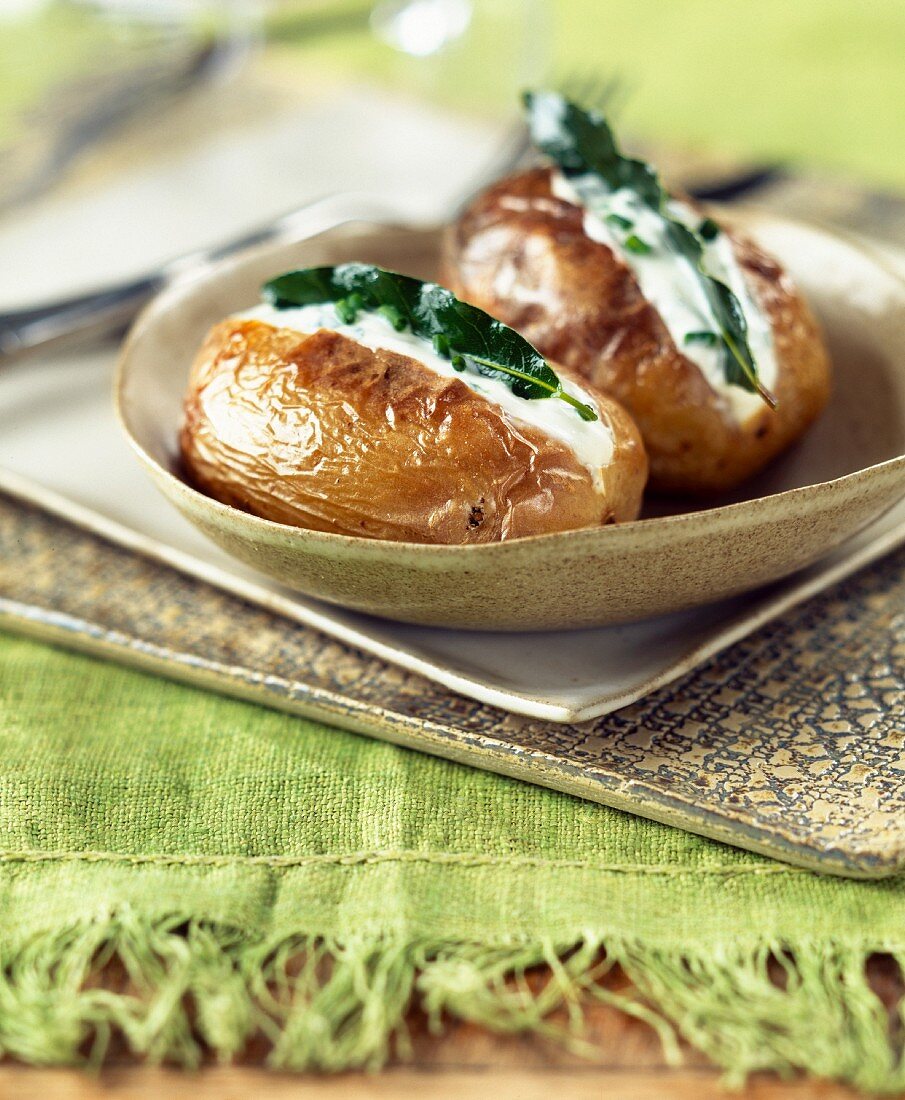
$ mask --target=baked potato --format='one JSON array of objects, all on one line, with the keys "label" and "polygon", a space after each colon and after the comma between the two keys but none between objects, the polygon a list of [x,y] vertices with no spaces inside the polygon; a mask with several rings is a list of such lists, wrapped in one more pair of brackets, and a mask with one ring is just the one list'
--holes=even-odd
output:
[{"label": "baked potato", "polygon": [[[270,520],[315,530],[370,538],[444,544],[481,543],[634,519],[638,514],[647,471],[645,452],[635,425],[616,401],[587,392],[599,418],[591,427],[609,439],[607,460],[591,470],[567,442],[517,419],[463,381],[463,375],[442,376],[417,359],[390,349],[369,347],[337,331],[322,329],[309,333],[247,317],[227,319],[213,328],[192,366],[179,445],[187,480],[215,499]],[[522,403],[534,407],[562,403],[543,400]]]},{"label": "baked potato", "polygon": [[630,265],[610,245],[588,233],[586,211],[558,186],[559,170],[545,167],[526,171],[498,182],[472,202],[446,234],[444,280],[456,294],[514,327],[545,355],[568,368],[620,402],[637,422],[649,456],[651,489],[675,493],[714,493],[732,488],[758,471],[802,434],[828,400],[830,374],[828,358],[814,316],[779,264],[744,236],[729,228],[724,231],[748,291],[771,329],[775,368],[769,387],[775,399],[775,409],[755,396],[738,411],[726,391],[714,386],[684,348],[678,347],[659,310],[646,298]]}]

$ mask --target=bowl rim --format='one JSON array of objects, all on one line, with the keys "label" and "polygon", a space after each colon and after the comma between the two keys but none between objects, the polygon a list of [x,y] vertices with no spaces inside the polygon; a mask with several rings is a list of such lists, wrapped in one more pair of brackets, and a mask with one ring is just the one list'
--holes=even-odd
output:
[{"label": "bowl rim", "polygon": [[[467,556],[517,553],[524,547],[566,540],[600,541],[636,540],[643,529],[654,539],[657,532],[705,522],[712,526],[732,525],[740,512],[775,507],[802,497],[826,497],[845,486],[900,468],[905,469],[905,453],[831,479],[727,504],[601,526],[579,528],[484,543],[462,544],[427,543],[374,538],[320,531],[266,519],[221,502],[203,493],[162,464],[138,441],[129,424],[123,396],[134,346],[150,326],[168,311],[173,299],[180,299],[187,288],[214,283],[221,272],[235,268],[273,248],[303,242],[347,224],[360,224],[376,230],[435,231],[443,227],[437,223],[418,223],[351,216],[304,235],[287,232],[179,277],[152,298],[137,316],[119,350],[113,380],[113,400],[116,419],[129,444],[144,466],[173,490],[224,519],[252,527],[269,542],[290,540],[364,552],[390,547],[404,553]],[[784,217],[756,209],[732,210],[732,216],[796,226],[833,238],[859,254],[887,278],[899,285],[905,314],[905,277],[856,237],[815,222]]]}]

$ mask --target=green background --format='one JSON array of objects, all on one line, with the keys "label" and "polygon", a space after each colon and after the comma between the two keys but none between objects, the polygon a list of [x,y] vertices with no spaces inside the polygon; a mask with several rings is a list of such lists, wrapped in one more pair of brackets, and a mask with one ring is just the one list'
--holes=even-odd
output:
[{"label": "green background", "polygon": [[643,135],[672,143],[695,144],[746,157],[780,157],[858,174],[866,180],[895,187],[905,187],[903,127],[905,120],[905,2],[901,0],[557,0],[557,60],[561,66],[602,66],[625,78],[630,90],[623,117]]},{"label": "green background", "polygon": [[[902,118],[905,101],[905,2],[901,0],[551,0],[553,43],[535,43],[553,57],[554,75],[593,71],[620,78],[626,93],[622,117],[636,136],[696,151],[746,159],[779,159],[841,171],[882,187],[905,188]],[[0,7],[0,141],[21,128],[21,112],[55,77],[89,70],[109,55],[109,35],[92,31],[59,0],[43,14],[14,17]],[[365,34],[318,40],[316,47],[285,35],[278,49],[296,54],[300,79],[325,59],[340,63],[351,78],[385,70],[388,62]],[[498,75],[491,51],[481,48],[443,76],[444,98],[465,104]],[[360,0],[331,5],[323,0],[294,0],[277,8],[271,27],[299,14],[361,9]],[[477,0],[479,5],[508,0]]]}]

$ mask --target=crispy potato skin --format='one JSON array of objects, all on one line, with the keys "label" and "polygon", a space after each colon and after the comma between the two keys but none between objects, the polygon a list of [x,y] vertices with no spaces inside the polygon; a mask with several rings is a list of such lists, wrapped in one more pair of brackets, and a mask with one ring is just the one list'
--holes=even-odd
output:
[{"label": "crispy potato skin", "polygon": [[566,365],[624,405],[639,425],[649,455],[652,489],[680,493],[713,493],[731,488],[755,473],[799,437],[824,407],[829,395],[830,373],[828,358],[813,315],[778,263],[745,238],[729,231],[734,250],[753,293],[772,323],[777,356],[776,411],[764,408],[740,424],[694,364],[679,352],[655,309],[645,300],[630,269],[605,245],[591,240],[582,229],[583,211],[551,194],[551,170],[542,167],[502,180],[477,198],[448,233],[445,251],[445,281],[455,293],[517,329],[547,356]]},{"label": "crispy potato skin", "polygon": [[615,440],[614,458],[604,472],[601,492],[567,445],[507,418],[499,408],[455,378],[443,378],[416,360],[390,351],[373,351],[339,334],[324,330],[308,336],[255,321],[227,320],[213,329],[192,367],[180,443],[183,462],[191,482],[215,499],[268,519],[320,531],[382,539],[447,544],[481,543],[636,518],[648,469],[638,430],[626,412],[605,397],[598,400],[600,414],[611,426]]}]

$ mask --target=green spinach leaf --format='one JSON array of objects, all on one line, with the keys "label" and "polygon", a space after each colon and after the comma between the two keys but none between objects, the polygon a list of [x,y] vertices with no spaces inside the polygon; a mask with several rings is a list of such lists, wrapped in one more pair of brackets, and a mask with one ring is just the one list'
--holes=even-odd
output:
[{"label": "green spinach leaf", "polygon": [[515,331],[479,309],[461,301],[444,287],[366,264],[348,263],[333,267],[325,266],[287,272],[267,282],[262,289],[263,298],[278,309],[313,304],[334,303],[341,320],[351,324],[360,309],[382,313],[397,330],[407,329],[432,342],[438,353],[452,360],[452,366],[504,381],[516,396],[527,399],[558,398],[573,407],[584,421],[597,420],[596,410],[565,391],[557,375],[536,349]]},{"label": "green spinach leaf", "polygon": [[[670,215],[668,204],[671,197],[662,185],[654,168],[645,162],[625,156],[620,152],[611,129],[604,117],[551,92],[527,92],[524,97],[533,141],[538,148],[552,158],[567,177],[592,173],[601,179],[610,191],[629,188],[647,206],[662,218],[671,251],[687,261],[693,277],[699,280],[718,327],[718,336],[723,350],[723,369],[727,382],[759,395],[773,408],[776,400],[761,383],[749,343],[747,322],[739,299],[724,282],[708,274],[704,267],[706,241],[712,240],[719,231],[712,219],[705,219],[695,231]],[[643,252],[636,244],[633,250]]]}]

